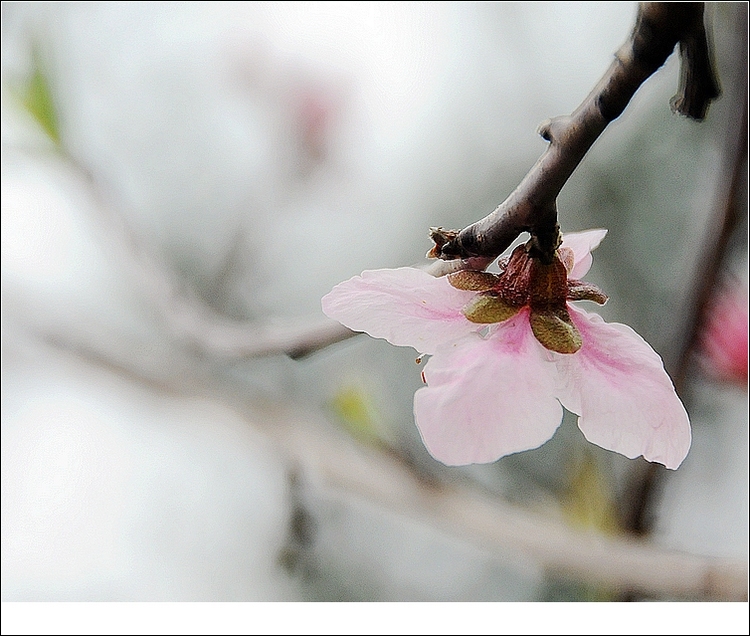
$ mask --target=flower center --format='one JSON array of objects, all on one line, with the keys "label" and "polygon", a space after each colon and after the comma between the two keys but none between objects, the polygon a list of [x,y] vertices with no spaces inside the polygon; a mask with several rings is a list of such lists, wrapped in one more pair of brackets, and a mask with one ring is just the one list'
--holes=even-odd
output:
[{"label": "flower center", "polygon": [[495,274],[482,271],[464,270],[448,275],[449,284],[459,289],[479,292],[462,310],[469,321],[481,324],[489,324],[502,322],[514,316],[524,307],[530,307],[529,321],[534,336],[547,349],[558,353],[573,354],[583,346],[581,336],[572,321],[567,309],[567,300],[591,300],[604,304],[606,296],[594,286],[580,281],[568,280],[568,273],[572,268],[573,256],[571,250],[559,249],[551,263],[546,263],[534,256],[528,244],[516,247],[509,258],[500,260],[501,274]]}]

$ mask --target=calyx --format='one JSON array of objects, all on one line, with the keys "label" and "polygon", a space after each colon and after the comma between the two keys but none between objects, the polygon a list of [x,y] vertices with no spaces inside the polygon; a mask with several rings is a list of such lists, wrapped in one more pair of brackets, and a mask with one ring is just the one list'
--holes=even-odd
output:
[{"label": "calyx", "polygon": [[567,307],[567,300],[589,300],[603,305],[608,298],[598,287],[586,282],[567,278],[573,266],[573,255],[571,250],[564,248],[558,249],[550,263],[546,263],[534,255],[535,251],[530,242],[515,248],[511,255],[498,261],[501,271],[497,274],[483,271],[463,270],[447,275],[448,280],[454,288],[479,292],[462,310],[468,320],[481,324],[490,324],[502,322],[514,316],[524,307],[530,307],[530,325],[536,339],[549,350],[565,354],[575,353],[582,347],[582,338],[570,317]]}]

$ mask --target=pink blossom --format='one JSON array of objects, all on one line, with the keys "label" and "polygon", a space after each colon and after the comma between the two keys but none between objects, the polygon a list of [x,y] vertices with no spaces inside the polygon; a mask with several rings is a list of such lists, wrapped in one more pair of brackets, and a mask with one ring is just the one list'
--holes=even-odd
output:
[{"label": "pink blossom", "polygon": [[501,274],[465,271],[437,279],[416,268],[370,270],[338,285],[322,299],[323,312],[350,328],[431,355],[422,373],[427,386],[415,392],[414,417],[426,447],[437,460],[449,465],[492,462],[505,455],[538,447],[551,438],[562,421],[563,407],[578,415],[578,426],[588,441],[631,458],[639,456],[677,469],[689,450],[691,436],[688,416],[657,353],[629,327],[601,319],[574,306],[572,300],[606,301],[606,296],[594,286],[579,280],[591,268],[591,254],[607,232],[603,229],[566,235],[552,263],[544,263],[523,245],[499,262]]},{"label": "pink blossom", "polygon": [[708,373],[717,379],[737,383],[747,387],[748,375],[748,299],[746,290],[741,288],[735,290],[725,289],[717,293],[707,309],[708,318],[700,335],[700,348],[701,362]]}]

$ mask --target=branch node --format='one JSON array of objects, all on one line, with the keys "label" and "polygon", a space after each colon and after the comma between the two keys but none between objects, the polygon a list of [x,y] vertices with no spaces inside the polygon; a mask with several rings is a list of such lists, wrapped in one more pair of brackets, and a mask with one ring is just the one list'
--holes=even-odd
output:
[{"label": "branch node", "polygon": [[545,120],[539,126],[537,131],[540,136],[547,141],[552,142],[558,141],[570,123],[572,117],[568,116],[559,116]]},{"label": "branch node", "polygon": [[540,124],[537,129],[537,134],[539,134],[544,140],[549,142],[552,141],[551,129],[552,119],[547,119]]},{"label": "branch node", "polygon": [[458,238],[459,230],[447,230],[441,227],[430,227],[430,238],[434,241],[435,245],[427,252],[427,258],[436,258],[451,259],[459,257],[460,250],[455,244],[455,240]]}]

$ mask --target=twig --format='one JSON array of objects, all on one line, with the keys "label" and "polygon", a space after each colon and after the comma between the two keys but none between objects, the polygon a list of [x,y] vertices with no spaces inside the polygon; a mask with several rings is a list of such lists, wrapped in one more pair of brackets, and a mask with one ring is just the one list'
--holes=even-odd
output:
[{"label": "twig", "polygon": [[432,255],[446,260],[485,257],[491,260],[498,256],[524,231],[530,232],[541,257],[551,259],[559,243],[556,198],[589,149],[610,122],[620,115],[640,85],[664,63],[679,42],[681,46],[682,68],[680,91],[672,101],[673,109],[695,119],[703,119],[711,101],[720,93],[709,55],[703,23],[703,3],[642,3],[639,7],[636,23],[630,37],[618,51],[612,64],[593,90],[570,116],[554,118],[540,125],[539,134],[550,143],[545,152],[510,196],[489,215],[458,232],[439,228],[432,232],[435,245]]},{"label": "twig", "polygon": [[231,321],[214,315],[193,304],[183,301],[181,310],[166,314],[174,334],[179,334],[188,345],[203,354],[226,361],[277,355],[286,355],[293,359],[300,359],[319,350],[359,334],[327,318],[296,320],[262,324]]},{"label": "twig", "polygon": [[687,373],[690,367],[689,361],[708,316],[708,307],[718,287],[719,277],[730,239],[741,218],[746,212],[741,201],[741,191],[747,183],[747,96],[745,96],[742,112],[736,120],[730,123],[732,134],[728,138],[724,147],[728,149],[725,166],[723,167],[721,189],[717,194],[717,204],[711,218],[711,223],[704,235],[703,250],[696,260],[698,270],[694,278],[696,285],[689,303],[686,334],[679,348],[674,379],[678,389],[684,385]]}]

